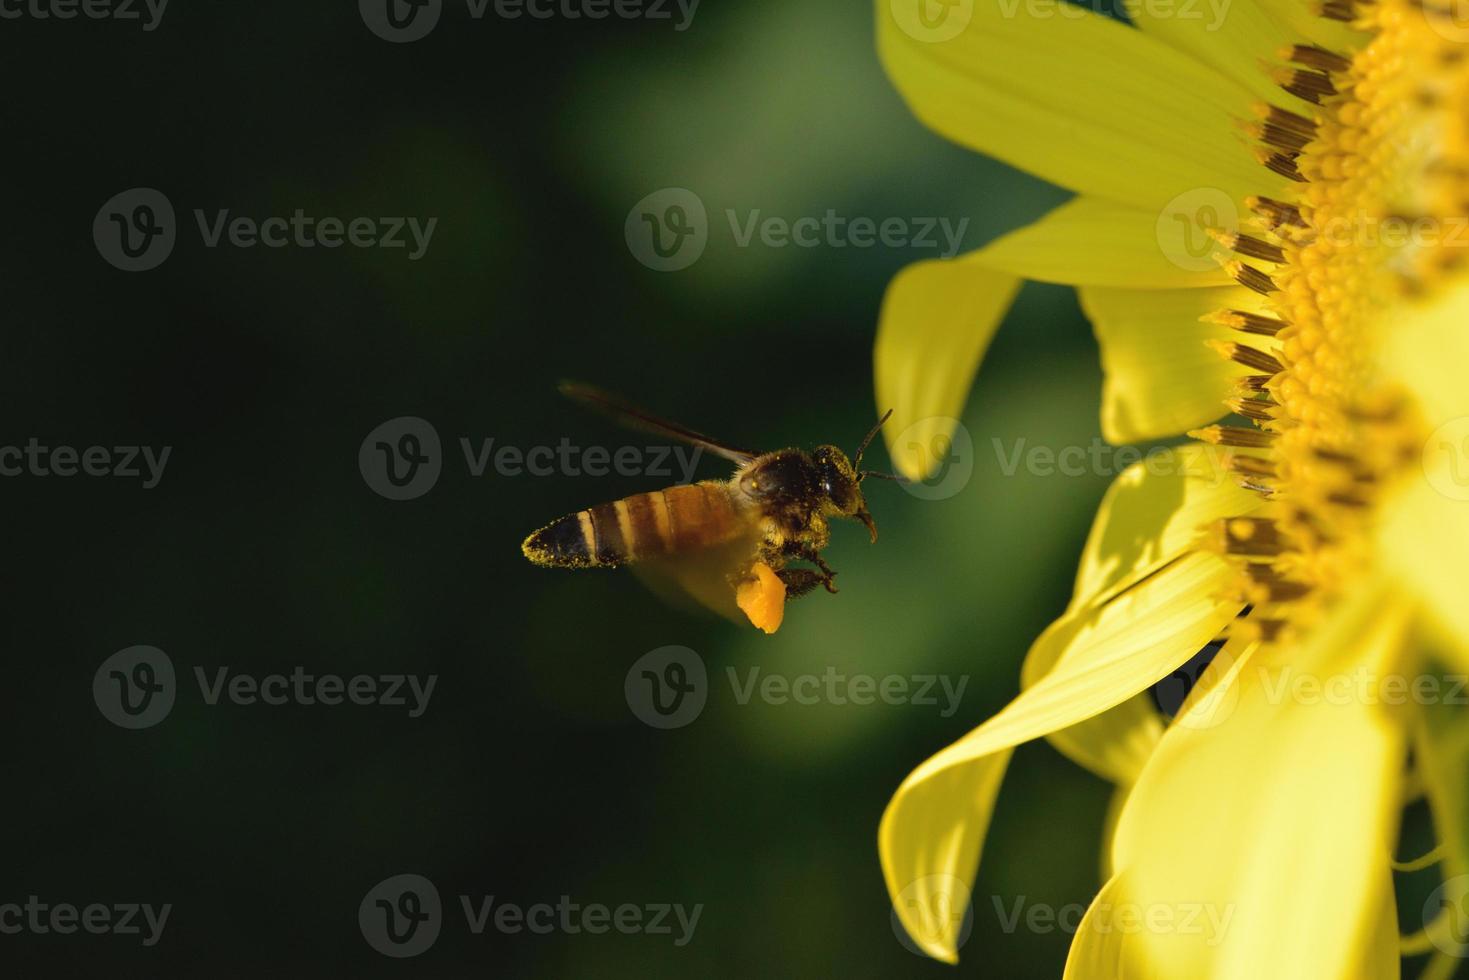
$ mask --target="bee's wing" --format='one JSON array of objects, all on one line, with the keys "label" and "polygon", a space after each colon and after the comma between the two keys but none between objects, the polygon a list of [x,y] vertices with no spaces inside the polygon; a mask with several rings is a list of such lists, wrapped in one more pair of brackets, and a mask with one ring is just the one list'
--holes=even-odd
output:
[{"label": "bee's wing", "polygon": [[653,415],[619,397],[592,386],[570,382],[562,382],[558,387],[563,394],[575,401],[608,415],[629,428],[675,438],[707,450],[742,465],[754,460],[757,454],[721,443],[693,430]]},{"label": "bee's wing", "polygon": [[648,588],[665,601],[679,608],[703,607],[742,625],[748,625],[748,620],[736,603],[736,584],[747,575],[758,554],[760,538],[753,528],[750,533],[720,545],[688,553],[641,560],[628,566]]}]

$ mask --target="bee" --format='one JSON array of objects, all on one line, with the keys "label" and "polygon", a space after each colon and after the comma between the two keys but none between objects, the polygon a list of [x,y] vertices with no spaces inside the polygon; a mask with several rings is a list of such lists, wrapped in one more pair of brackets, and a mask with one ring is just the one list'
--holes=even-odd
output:
[{"label": "bee", "polygon": [[[737,470],[728,481],[709,480],[641,493],[561,517],[531,534],[522,545],[523,554],[536,565],[561,568],[632,567],[656,590],[672,597],[682,594],[739,622],[739,612],[768,633],[778,628],[785,599],[803,596],[820,587],[835,595],[835,571],[821,557],[830,540],[830,519],[843,517],[863,523],[875,544],[878,530],[864,499],[861,482],[870,476],[897,480],[892,474],[861,470],[862,455],[892,412],[886,413],[868,432],[851,459],[835,445],[822,445],[809,452],[794,447],[759,454],[729,446],[688,428],[660,418],[596,388],[566,382],[559,390],[575,401],[609,415],[632,428],[679,440],[734,462]],[[767,595],[764,608],[754,596],[762,590]],[[812,567],[788,567],[800,561]]]}]

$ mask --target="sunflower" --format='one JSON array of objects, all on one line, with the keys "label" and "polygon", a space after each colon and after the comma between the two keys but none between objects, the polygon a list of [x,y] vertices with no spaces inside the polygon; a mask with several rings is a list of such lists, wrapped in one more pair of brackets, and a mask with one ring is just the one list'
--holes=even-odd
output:
[{"label": "sunflower", "polygon": [[[1084,548],[1071,603],[1031,648],[1012,704],[910,773],[890,802],[879,828],[880,861],[899,921],[926,954],[954,962],[991,812],[1013,746],[1040,737],[1118,787],[1105,841],[1105,881],[1072,940],[1067,977],[1241,978],[1398,977],[1402,955],[1435,952],[1424,976],[1447,976],[1469,949],[1469,723],[1452,696],[1469,660],[1469,321],[1469,32],[1434,0],[1233,0],[1218,6],[1127,0],[1128,23],[1067,4],[1029,0],[878,0],[878,46],[886,71],[919,118],[938,133],[1077,193],[1066,205],[966,256],[908,266],[889,285],[875,349],[877,402],[896,408],[889,450],[905,475],[921,479],[942,456],[988,343],[1023,280],[1073,284],[1098,338],[1104,375],[1101,432],[1113,444],[1187,435],[1170,465],[1129,468],[1109,488]],[[1392,871],[1434,866],[1442,878],[1418,933],[1400,937]],[[1423,795],[1441,843],[1419,862],[1394,861],[1403,807]],[[1219,650],[1172,719],[1160,715],[1148,691],[1206,648]]]}]

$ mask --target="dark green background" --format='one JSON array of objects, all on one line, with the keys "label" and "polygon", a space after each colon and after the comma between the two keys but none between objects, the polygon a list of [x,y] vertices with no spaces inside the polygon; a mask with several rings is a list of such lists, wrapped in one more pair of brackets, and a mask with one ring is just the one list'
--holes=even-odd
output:
[{"label": "dark green background", "polygon": [[[854,441],[872,421],[871,350],[879,298],[893,272],[933,250],[733,247],[722,213],[969,218],[966,249],[1045,211],[1062,193],[941,141],[911,118],[878,67],[866,4],[705,0],[685,33],[666,21],[470,20],[453,0],[430,38],[391,46],[367,32],[353,2],[213,4],[173,0],[156,32],[117,22],[0,21],[8,182],[0,353],[0,444],[173,446],[160,487],[101,478],[5,478],[6,738],[0,901],[173,903],[160,945],[114,936],[0,936],[9,976],[950,976],[894,938],[874,845],[879,814],[908,769],[1007,702],[1030,639],[1064,606],[1080,544],[1107,477],[1003,476],[992,443],[1085,447],[1096,434],[1099,379],[1093,342],[1069,289],[1028,287],[995,344],[966,415],[975,443],[974,477],[959,496],[934,503],[884,483],[869,489],[882,540],[841,525],[829,553],[843,591],[801,600],[774,638],[661,606],[629,574],[546,572],[521,559],[521,537],[556,515],[667,482],[629,477],[469,477],[458,437],[519,445],[646,445],[556,397],[562,376],[602,383],[713,434],[758,448]],[[1106,787],[1041,744],[1017,752],[988,844],[962,976],[1058,977],[1069,936],[1002,931],[995,905],[1085,903],[1094,889]],[[192,683],[193,666],[251,672],[437,673],[439,685],[423,718],[386,708],[205,706]],[[203,248],[191,220],[194,207],[262,218],[303,208],[312,215],[438,217],[428,256],[413,264],[402,251]],[[651,935],[469,935],[456,908],[459,893],[513,902],[703,903],[690,945]],[[767,672],[967,675],[961,707],[736,704],[723,671],[755,665]],[[384,959],[358,934],[357,902],[381,878],[411,870],[431,877],[451,908],[439,943],[414,961]],[[357,472],[358,444],[381,421],[410,413],[431,420],[446,443],[445,475],[425,498],[396,504],[374,495]],[[114,728],[91,702],[91,677],[105,657],[135,643],[160,646],[184,675],[178,706],[156,729]],[[89,229],[103,201],[135,185],[161,189],[181,215],[180,245],[158,270],[126,275],[101,260]],[[708,708],[689,728],[656,732],[629,713],[622,681],[634,659],[666,643],[698,650],[715,681]],[[637,264],[622,239],[628,208],[665,185],[693,189],[711,211],[711,246],[693,268],[664,275]]]}]

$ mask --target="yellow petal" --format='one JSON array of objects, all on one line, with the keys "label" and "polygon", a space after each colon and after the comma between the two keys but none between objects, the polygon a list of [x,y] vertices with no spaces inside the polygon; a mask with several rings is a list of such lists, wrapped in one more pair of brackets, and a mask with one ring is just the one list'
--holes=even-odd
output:
[{"label": "yellow petal", "polygon": [[1364,951],[1359,963],[1352,965],[1346,975],[1347,980],[1398,980],[1401,974],[1401,956],[1399,944],[1398,919],[1393,880],[1390,870],[1385,869],[1380,873],[1375,908],[1371,913]]},{"label": "yellow petal", "polygon": [[1151,452],[1145,461],[1131,465],[1110,485],[1082,551],[1070,611],[1095,606],[1150,575],[1195,545],[1200,527],[1225,517],[1251,514],[1265,505],[1259,496],[1240,487],[1226,467],[1227,454],[1216,447],[1192,444]]},{"label": "yellow petal", "polygon": [[961,767],[955,767],[929,777],[918,798],[906,801],[901,787],[885,813],[879,829],[879,850],[884,876],[896,915],[912,940],[928,955],[948,963],[956,963],[964,913],[970,902],[970,891],[997,794],[1011,753],[1007,748]]},{"label": "yellow petal", "polygon": [[[1028,654],[1022,672],[1022,686],[1028,688],[1049,673],[1063,656],[1077,648],[1078,635],[1095,619],[1097,610],[1118,595],[1195,545],[1199,527],[1225,517],[1246,515],[1262,507],[1262,499],[1238,486],[1225,467],[1225,455],[1216,448],[1195,444],[1159,451],[1145,463],[1134,464],[1115,480],[1104,498],[1082,554],[1074,595],[1066,613],[1039,637]],[[1162,725],[1149,697],[1142,693],[1095,717],[1047,736],[1059,751],[1103,778],[1122,783],[1134,781],[1162,734]]]},{"label": "yellow petal", "polygon": [[[899,917],[909,926],[899,895],[917,882],[929,882],[927,907],[960,908],[975,874],[1005,759],[1013,746],[1076,724],[1129,699],[1164,677],[1215,636],[1238,613],[1238,603],[1222,603],[1215,597],[1237,573],[1231,565],[1212,555],[1195,553],[1184,556],[1111,601],[1078,624],[1071,644],[1054,668],[983,725],[923,763],[905,779],[885,811],[879,831],[880,859]],[[922,947],[934,956],[951,961],[957,956],[958,921],[950,916]],[[910,929],[931,928],[928,920],[914,919]]]},{"label": "yellow petal", "polygon": [[[1469,603],[1465,600],[1464,583],[1469,580],[1469,497],[1462,499],[1447,496],[1435,483],[1441,480],[1451,487],[1455,485],[1445,469],[1435,481],[1413,471],[1403,485],[1383,506],[1383,516],[1378,528],[1385,565],[1413,586],[1442,635],[1445,654],[1453,657],[1460,670],[1469,670]],[[1455,454],[1465,451],[1457,447],[1449,451]]]},{"label": "yellow petal", "polygon": [[894,410],[883,431],[895,467],[909,479],[923,479],[949,457],[950,441],[982,356],[1021,284],[1015,277],[988,270],[969,257],[953,260],[928,260],[908,266],[890,282],[882,307],[874,355],[878,411]]},{"label": "yellow petal", "polygon": [[[1175,435],[1204,425],[1229,412],[1223,404],[1234,380],[1255,371],[1223,357],[1204,343],[1210,340],[1246,340],[1240,333],[1226,326],[1199,321],[1201,317],[1229,308],[1267,315],[1259,295],[1241,287],[1155,291],[1085,287],[1078,291],[1084,311],[1093,325],[1100,346],[1104,375],[1101,423],[1106,440],[1119,444]],[[1249,338],[1253,346],[1267,347],[1259,338]]]},{"label": "yellow petal", "polygon": [[1417,462],[1405,472],[1395,494],[1385,501],[1378,533],[1382,551],[1389,566],[1413,586],[1426,602],[1437,625],[1445,631],[1460,669],[1469,669],[1469,602],[1464,601],[1462,583],[1469,579],[1469,385],[1464,384],[1463,369],[1469,362],[1469,287],[1463,287],[1403,318],[1389,334],[1383,360],[1392,376],[1411,390],[1421,416],[1424,440]]},{"label": "yellow petal", "polygon": [[[1302,103],[1279,87],[1261,67],[1262,62],[1277,63],[1280,47],[1304,38],[1272,17],[1266,5],[1253,0],[1123,0],[1130,20],[1145,32],[1215,68],[1249,88],[1257,97],[1286,108],[1297,109]],[[1291,0],[1304,8],[1303,0]]]},{"label": "yellow petal", "polygon": [[[1136,779],[1162,734],[1163,724],[1148,695],[1137,694],[1112,708],[1076,724],[1048,734],[1047,738],[1058,751],[1102,778],[1121,784],[1130,783]],[[1064,653],[1074,644],[1082,613],[1068,613],[1042,633],[1027,655],[1022,670],[1022,690],[1028,689],[1049,674]]]},{"label": "yellow petal", "polygon": [[1035,5],[1013,0],[981,0],[944,6],[936,24],[930,0],[877,0],[878,46],[885,69],[920,119],[946,137],[1070,189],[1155,212],[1165,201],[1202,187],[1218,188],[1237,201],[1251,193],[1269,194],[1284,183],[1259,166],[1234,128],[1233,120],[1248,117],[1254,95],[1239,83],[1123,23],[1074,5]]},{"label": "yellow petal", "polygon": [[[1381,678],[1391,671],[1400,652],[1406,615],[1378,587],[1363,588],[1339,605],[1305,642],[1287,650],[1259,651],[1234,666],[1228,679],[1239,691],[1227,715],[1196,725],[1188,706],[1168,732],[1129,797],[1114,838],[1115,901],[1173,919],[1173,928],[1145,929],[1120,937],[1126,948],[1117,961],[1144,964],[1157,976],[1206,980],[1245,980],[1260,977],[1346,978],[1356,976],[1381,930],[1381,890],[1396,826],[1403,743],[1397,719],[1356,684],[1361,676]],[[1177,915],[1197,905],[1202,912],[1197,929],[1184,930]]]},{"label": "yellow petal", "polygon": [[[1197,902],[1179,903],[1178,907],[1139,904],[1134,883],[1123,873],[1110,878],[1090,905],[1073,939],[1062,980],[1177,980],[1176,976],[1148,958],[1147,944],[1132,941],[1132,933],[1154,929],[1177,931],[1198,929],[1201,941],[1207,942],[1216,935],[1227,941],[1232,917],[1219,912],[1211,922],[1210,911]],[[1384,875],[1377,887],[1374,916],[1370,924],[1372,930],[1365,953],[1355,969],[1342,975],[1343,980],[1397,980],[1400,974],[1397,923],[1390,875]],[[1269,972],[1260,977],[1287,976]],[[1241,975],[1238,980],[1255,980],[1247,975]]]},{"label": "yellow petal", "polygon": [[1238,228],[1238,208],[1223,192],[1189,194],[1167,206],[1148,210],[1091,197],[1079,197],[1059,207],[1032,224],[1005,235],[985,247],[974,257],[988,266],[1032,280],[1066,284],[1161,289],[1227,285],[1231,280],[1211,256],[1225,252],[1198,224],[1201,216],[1209,216],[1211,227]]}]

